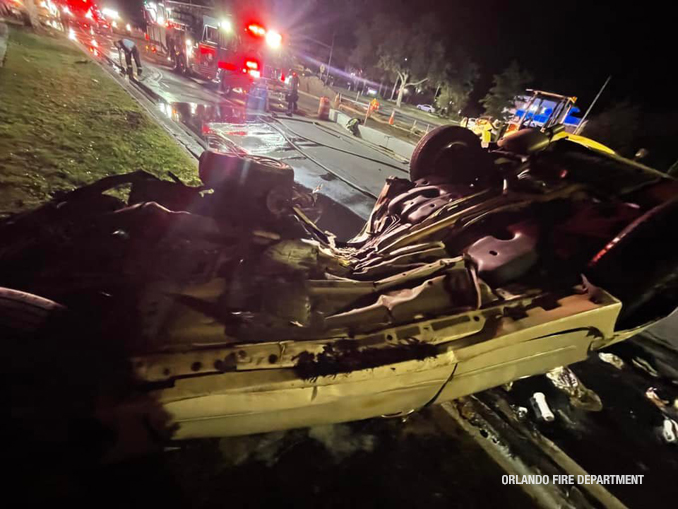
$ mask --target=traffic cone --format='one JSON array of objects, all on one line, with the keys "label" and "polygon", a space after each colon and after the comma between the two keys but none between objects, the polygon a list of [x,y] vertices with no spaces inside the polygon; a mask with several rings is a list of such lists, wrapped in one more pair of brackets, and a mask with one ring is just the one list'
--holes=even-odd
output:
[{"label": "traffic cone", "polygon": [[393,110],[390,117],[388,122],[390,126],[391,125],[394,125],[395,119],[395,110]]}]

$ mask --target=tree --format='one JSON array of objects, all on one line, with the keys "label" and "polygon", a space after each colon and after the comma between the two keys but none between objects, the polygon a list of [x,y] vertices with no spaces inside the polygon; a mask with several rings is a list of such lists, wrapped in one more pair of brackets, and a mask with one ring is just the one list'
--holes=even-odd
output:
[{"label": "tree", "polygon": [[445,64],[445,49],[441,41],[441,28],[436,18],[431,15],[425,16],[413,23],[403,21],[393,13],[376,16],[371,22],[359,25],[356,35],[357,44],[351,56],[352,62],[368,72],[370,68],[382,69],[392,80],[397,80],[399,85],[397,103],[400,107],[406,87],[419,85],[429,80],[433,81],[444,75]]},{"label": "tree", "polygon": [[435,99],[435,105],[438,110],[456,116],[464,109],[467,103],[474,86],[479,77],[479,68],[470,58],[466,53],[461,50],[457,50],[446,66],[444,74],[438,82],[440,88],[440,92]]},{"label": "tree", "polygon": [[508,68],[501,73],[493,76],[493,86],[485,97],[480,101],[484,106],[486,114],[494,118],[507,120],[509,116],[509,110],[515,103],[517,97],[524,94],[527,84],[532,81],[532,77],[530,73],[525,70],[521,69],[517,62],[513,61]]}]

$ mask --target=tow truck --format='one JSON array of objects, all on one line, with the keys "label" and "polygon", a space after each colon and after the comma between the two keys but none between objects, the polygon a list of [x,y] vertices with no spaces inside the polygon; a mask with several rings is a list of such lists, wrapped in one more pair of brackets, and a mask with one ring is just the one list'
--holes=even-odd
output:
[{"label": "tow truck", "polygon": [[273,79],[284,83],[284,72],[276,67],[275,62],[280,61],[283,37],[278,31],[266,28],[259,22],[248,20],[219,8],[164,0],[160,2],[146,2],[144,11],[147,23],[147,39],[156,46],[159,53],[166,54],[169,61],[178,73],[195,76],[218,85],[220,92],[227,94],[232,91],[253,92],[269,87],[268,80]]}]

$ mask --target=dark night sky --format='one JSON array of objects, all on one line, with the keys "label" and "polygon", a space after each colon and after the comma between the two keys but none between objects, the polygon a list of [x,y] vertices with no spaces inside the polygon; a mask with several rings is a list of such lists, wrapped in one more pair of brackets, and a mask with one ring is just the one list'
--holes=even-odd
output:
[{"label": "dark night sky", "polygon": [[[491,84],[492,74],[501,71],[514,59],[534,74],[534,87],[577,96],[582,107],[586,107],[608,75],[613,75],[610,85],[601,99],[600,107],[627,98],[649,110],[675,107],[669,101],[674,85],[672,80],[677,27],[675,13],[658,2],[636,2],[626,7],[623,2],[566,1],[556,2],[528,0],[504,1],[492,0],[412,0],[403,3],[415,9],[417,13],[435,12],[448,31],[450,45],[461,45],[481,67],[482,78],[476,87],[475,97],[482,97]],[[337,42],[350,42],[355,18],[346,19],[345,0],[232,0],[234,4],[251,5],[258,3],[270,5],[267,11],[273,11],[286,31],[316,32],[312,36],[326,40],[334,27],[340,27]],[[374,14],[381,9],[394,9],[399,0],[352,0]],[[143,0],[101,0],[101,5],[114,4],[125,10],[140,9]]]},{"label": "dark night sky", "polygon": [[[482,67],[485,80],[478,88],[487,88],[491,80],[491,74],[500,70],[514,59],[530,70],[535,77],[534,86],[580,97],[581,105],[588,105],[608,75],[613,75],[609,88],[601,99],[602,103],[628,98],[649,108],[667,107],[667,99],[671,94],[670,78],[675,57],[671,58],[675,45],[675,17],[671,14],[648,3],[643,11],[636,2],[634,7],[626,7],[620,2],[536,2],[532,1],[504,2],[490,0],[482,2],[450,2],[445,8],[447,17],[458,11],[456,4],[467,6],[459,21],[461,37],[459,43],[464,45]],[[439,2],[428,1],[432,9]]]}]

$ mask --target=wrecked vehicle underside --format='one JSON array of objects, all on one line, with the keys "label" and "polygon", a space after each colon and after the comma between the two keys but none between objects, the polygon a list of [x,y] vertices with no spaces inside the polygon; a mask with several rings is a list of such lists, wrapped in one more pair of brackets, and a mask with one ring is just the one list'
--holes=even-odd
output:
[{"label": "wrecked vehicle underside", "polygon": [[[677,219],[677,182],[629,160],[592,151],[565,140],[550,142],[548,133],[526,130],[487,150],[459,128],[444,127],[431,132],[419,143],[411,162],[412,180],[389,178],[363,230],[348,242],[340,242],[312,222],[321,213],[312,194],[295,184],[292,169],[279,161],[206,151],[200,162],[201,189],[161,180],[141,172],[111,177],[58,197],[35,211],[12,217],[0,224],[0,283],[5,301],[45,311],[29,323],[7,321],[13,311],[1,311],[13,334],[12,380],[31,380],[49,370],[58,383],[79,387],[83,378],[96,397],[87,408],[110,427],[123,428],[133,420],[162,438],[189,438],[243,434],[404,413],[584,359],[589,352],[622,340],[676,308],[677,258],[664,244]],[[38,389],[29,383],[13,406],[24,407]],[[57,363],[56,358],[76,350],[75,359]],[[40,340],[25,341],[29,332]]]}]

